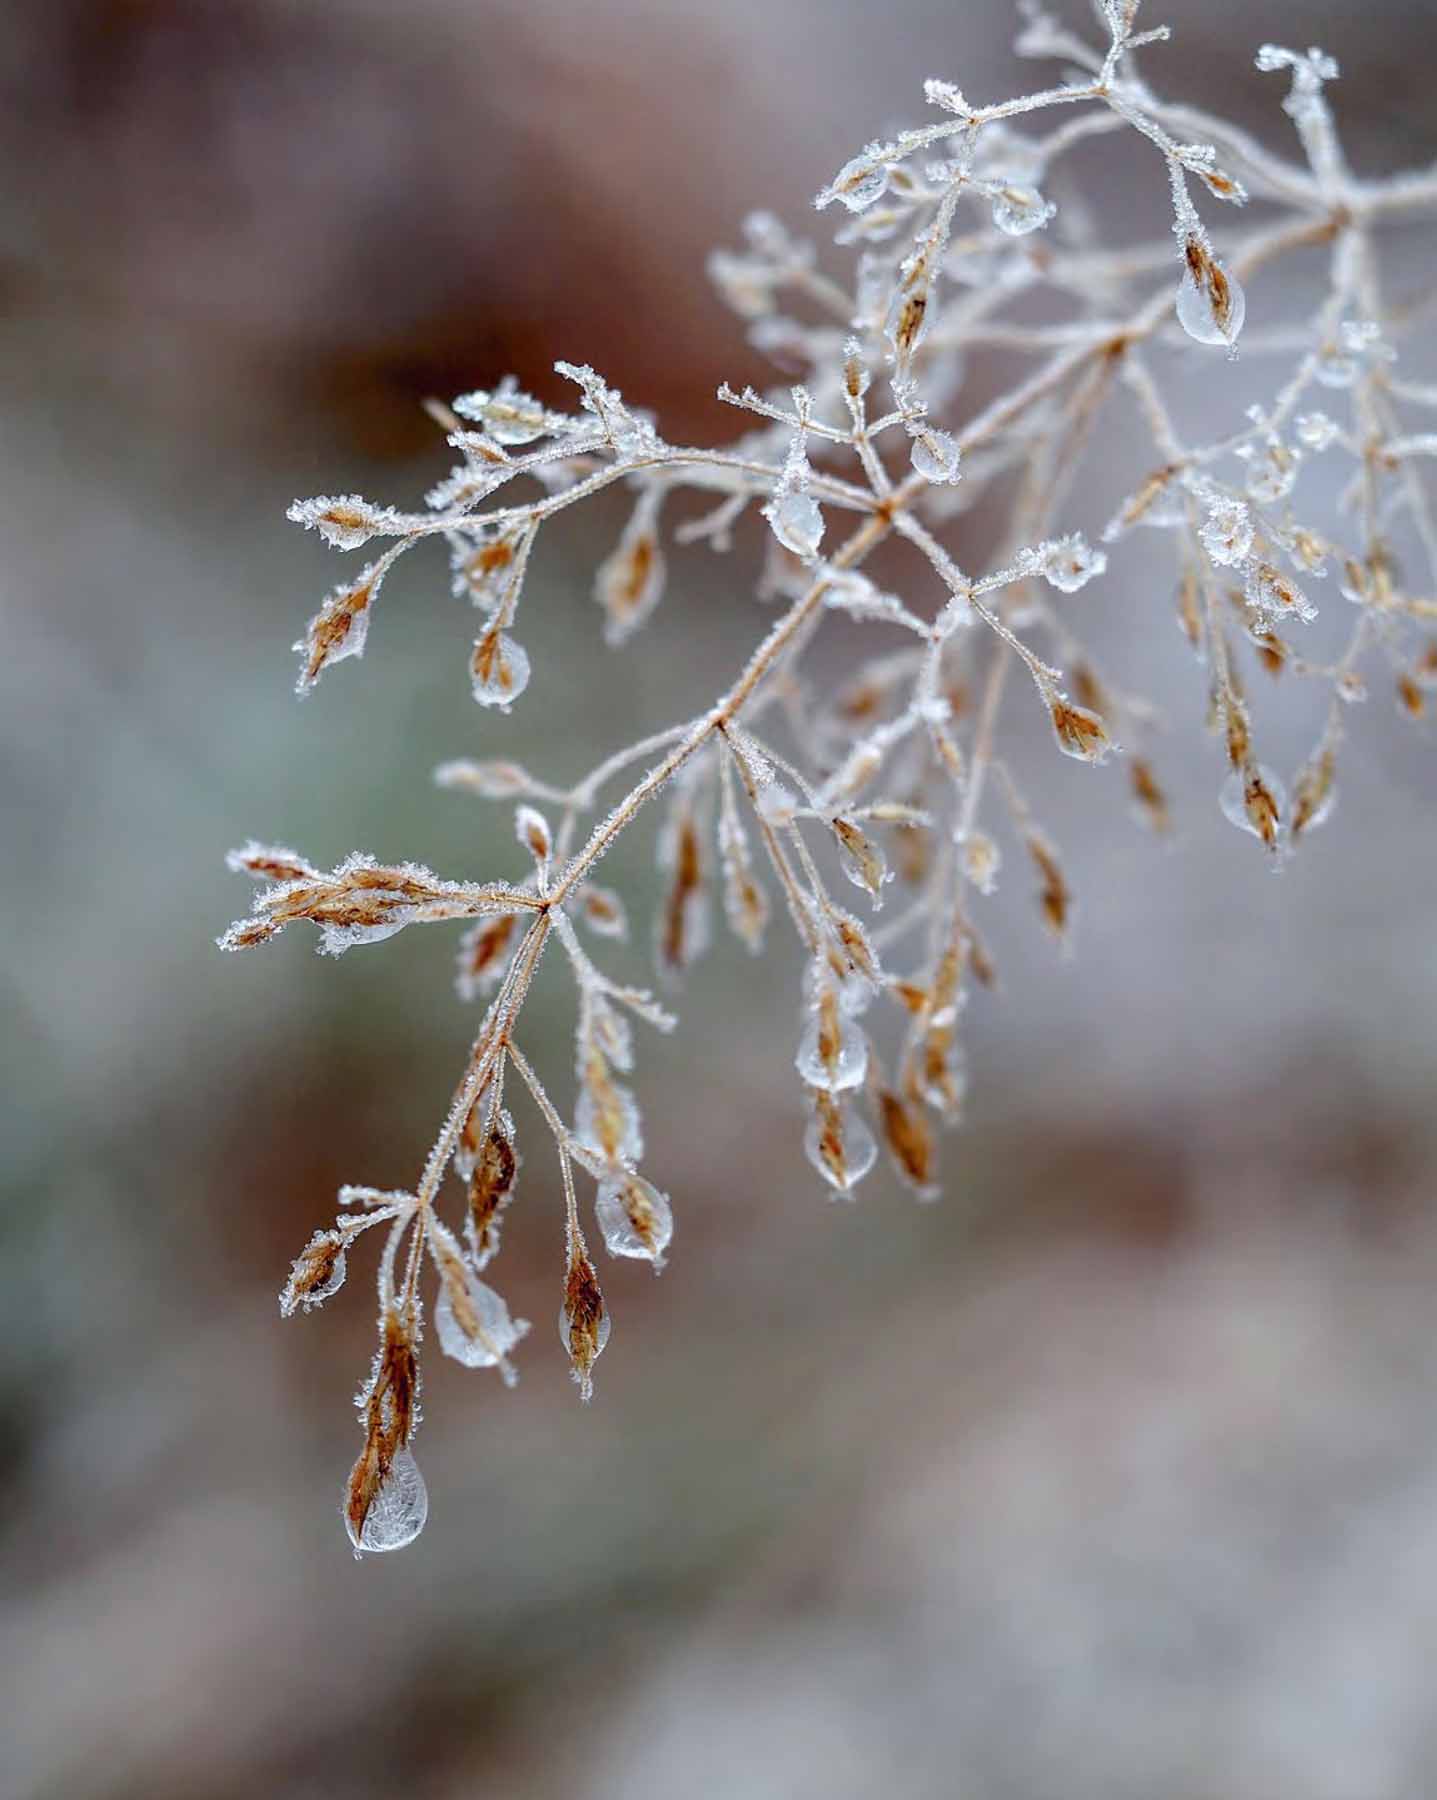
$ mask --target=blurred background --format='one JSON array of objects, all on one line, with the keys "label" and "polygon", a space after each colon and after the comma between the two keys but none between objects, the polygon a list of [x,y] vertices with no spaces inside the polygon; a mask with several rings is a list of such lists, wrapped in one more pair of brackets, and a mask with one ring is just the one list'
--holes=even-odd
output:
[{"label": "blurred background", "polygon": [[[625,653],[603,651],[588,576],[623,521],[623,500],[589,509],[542,551],[524,607],[535,682],[508,721],[474,708],[443,560],[407,562],[385,593],[368,649],[297,704],[289,648],[336,562],[282,519],[293,495],[351,490],[410,504],[448,465],[420,401],[517,375],[555,399],[554,357],[591,362],[680,438],[733,431],[712,390],[766,374],[706,285],[703,258],[757,204],[804,225],[811,193],[866,139],[917,116],[926,74],[996,98],[1047,77],[1013,58],[1001,0],[598,0],[12,0],[0,8],[0,717],[5,1097],[0,1409],[0,1793],[26,1800],[564,1796],[569,1800],[963,1795],[966,1800],[1402,1800],[1437,1791],[1437,1308],[1434,744],[1375,692],[1344,752],[1340,816],[1278,881],[1220,814],[1201,683],[1171,622],[1168,547],[1135,542],[1093,614],[1115,669],[1162,702],[1173,728],[1157,753],[1180,828],[1166,851],[1132,828],[1121,778],[1028,750],[1081,907],[1074,960],[1048,954],[1017,861],[984,918],[1004,984],[970,1008],[971,1125],[947,1145],[945,1200],[924,1208],[876,1175],[856,1208],[828,1206],[802,1156],[792,1059],[798,964],[778,943],[762,965],[723,943],[693,979],[678,1033],[640,1058],[652,1177],[673,1195],[680,1222],[670,1271],[602,1270],[616,1324],[590,1409],[578,1406],[553,1330],[561,1256],[559,1196],[533,1119],[498,1285],[535,1325],[517,1394],[431,1356],[421,1444],[432,1518],[415,1549],[355,1566],[336,1513],[373,1326],[364,1250],[326,1313],[280,1326],[274,1295],[340,1182],[411,1183],[469,1039],[442,931],[329,964],[300,939],[222,959],[212,939],[247,903],[222,854],[254,833],[330,863],[355,847],[469,876],[518,872],[505,808],[477,812],[427,778],[445,756],[510,754],[557,780],[702,705],[762,627],[745,562],[676,556],[663,612]],[[1350,151],[1364,173],[1434,158],[1429,9],[1415,1],[1153,0],[1180,42],[1149,57],[1149,76],[1284,142],[1279,86],[1250,65],[1263,39],[1333,51]],[[1162,227],[1150,164],[1104,145],[1088,200]],[[1301,697],[1258,695],[1275,762],[1291,770],[1317,728]],[[562,995],[541,990],[530,1041],[562,1092],[570,1056]],[[1118,496],[1101,468],[1069,511],[1094,532]],[[646,912],[650,837],[609,871]]]}]

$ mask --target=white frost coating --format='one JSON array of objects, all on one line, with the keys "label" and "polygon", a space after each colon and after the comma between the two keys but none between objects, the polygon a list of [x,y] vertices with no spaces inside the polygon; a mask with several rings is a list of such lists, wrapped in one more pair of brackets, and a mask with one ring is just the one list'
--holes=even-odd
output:
[{"label": "white frost coating", "polygon": [[1054,587],[1065,593],[1077,592],[1090,580],[1102,574],[1107,566],[1107,554],[1089,545],[1081,534],[1070,534],[1064,538],[1042,545],[1035,554],[1038,572]]},{"label": "white frost coating", "polygon": [[346,1510],[345,1519],[346,1531],[357,1553],[383,1553],[405,1547],[419,1535],[427,1519],[428,1497],[425,1482],[412,1453],[402,1447],[395,1455],[388,1473],[375,1495],[358,1534]]},{"label": "white frost coating", "polygon": [[1251,551],[1253,539],[1253,526],[1247,506],[1241,501],[1223,498],[1212,502],[1208,517],[1199,534],[1205,549],[1214,562],[1228,566],[1236,566],[1245,561]]},{"label": "white frost coating", "polygon": [[868,1063],[867,1040],[862,1030],[840,1011],[837,1049],[831,1060],[826,1060],[820,1049],[821,1022],[816,1013],[805,1022],[795,1057],[795,1064],[802,1079],[811,1086],[833,1092],[838,1092],[858,1087],[865,1079]]},{"label": "white frost coating", "polygon": [[508,1354],[529,1330],[528,1321],[511,1318],[506,1302],[498,1293],[471,1273],[467,1281],[468,1298],[478,1323],[480,1336],[470,1336],[455,1314],[447,1282],[441,1282],[433,1314],[435,1332],[443,1352],[466,1367],[475,1368],[499,1367],[506,1384],[512,1386],[518,1377],[507,1360]]}]

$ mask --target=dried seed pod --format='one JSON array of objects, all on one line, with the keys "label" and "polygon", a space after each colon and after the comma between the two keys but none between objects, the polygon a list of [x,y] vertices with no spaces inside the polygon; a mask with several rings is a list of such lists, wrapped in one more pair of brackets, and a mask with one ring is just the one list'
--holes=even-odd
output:
[{"label": "dried seed pod", "polygon": [[1054,694],[1049,699],[1050,718],[1059,748],[1069,757],[1090,763],[1101,763],[1114,747],[1102,719],[1094,712],[1083,706],[1074,705],[1060,694]]},{"label": "dried seed pod", "polygon": [[656,500],[648,494],[640,502],[614,551],[597,569],[594,596],[605,612],[604,640],[611,646],[622,644],[647,618],[662,597],[665,577],[665,564],[656,529]]},{"label": "dried seed pod", "polygon": [[483,1134],[469,1162],[465,1230],[475,1267],[482,1270],[498,1251],[503,1214],[513,1197],[519,1164],[511,1117],[501,1109]]},{"label": "dried seed pod", "polygon": [[581,1236],[577,1232],[572,1235],[567,1262],[564,1296],[559,1317],[560,1340],[570,1360],[572,1373],[584,1400],[590,1399],[593,1391],[592,1368],[611,1336],[611,1322],[597,1277]]},{"label": "dried seed pod", "polygon": [[490,992],[502,977],[512,950],[516,947],[520,924],[519,914],[504,914],[493,918],[480,920],[466,930],[460,940],[457,956],[455,983],[459,998],[467,1004]]},{"label": "dried seed pod", "polygon": [[1141,822],[1157,834],[1167,834],[1171,825],[1170,811],[1166,797],[1158,783],[1149,762],[1142,758],[1133,758],[1129,766],[1131,790],[1136,804],[1135,813]]},{"label": "dried seed pod", "polygon": [[892,877],[882,850],[850,820],[841,816],[831,819],[830,825],[838,844],[841,865],[850,881],[870,894],[876,909],[881,904],[883,884]]},{"label": "dried seed pod", "polygon": [[325,668],[338,661],[362,655],[366,640],[371,606],[381,584],[384,567],[377,563],[365,569],[355,582],[334,589],[308,624],[304,637],[293,646],[303,660],[296,690],[302,695],[310,692]]},{"label": "dried seed pod", "polygon": [[936,1198],[939,1192],[936,1182],[936,1139],[921,1109],[889,1088],[880,1088],[878,1095],[879,1118],[881,1134],[900,1178],[922,1199]]},{"label": "dried seed pod", "polygon": [[452,1237],[439,1226],[431,1224],[430,1247],[439,1271],[440,1287],[434,1310],[434,1331],[443,1353],[470,1368],[498,1368],[506,1386],[514,1386],[518,1376],[509,1360],[509,1353],[529,1330],[528,1321],[511,1319],[507,1304],[497,1292],[482,1281],[466,1263]]},{"label": "dried seed pod", "polygon": [[583,923],[598,936],[620,940],[626,939],[628,935],[627,913],[622,899],[614,890],[587,883],[580,887],[574,897],[574,904]]},{"label": "dried seed pod", "polygon": [[1026,834],[1025,843],[1041,879],[1038,900],[1044,922],[1053,936],[1064,945],[1068,943],[1073,911],[1073,898],[1054,850],[1042,836],[1034,831]]},{"label": "dried seed pod", "polygon": [[718,847],[723,879],[724,910],[730,928],[751,953],[758,954],[762,949],[770,912],[767,892],[757,878],[747,838],[727,791],[718,829]]},{"label": "dried seed pod", "polygon": [[333,1295],[344,1282],[346,1270],[345,1241],[337,1231],[329,1230],[315,1233],[293,1264],[289,1278],[280,1296],[280,1312],[283,1317],[291,1316],[298,1306],[307,1312]]},{"label": "dried seed pod", "polygon": [[708,946],[708,902],[704,887],[703,847],[696,822],[685,804],[673,819],[661,842],[661,861],[668,870],[670,879],[658,920],[657,959],[660,974],[672,979],[683,973]]},{"label": "dried seed pod", "polygon": [[584,1060],[583,1079],[575,1114],[575,1136],[579,1143],[613,1167],[637,1162],[642,1155],[643,1147],[639,1109],[632,1092],[612,1080],[605,1059],[596,1046],[591,1046]]},{"label": "dried seed pod", "polygon": [[1307,832],[1317,828],[1330,816],[1336,801],[1335,777],[1336,765],[1336,749],[1329,743],[1323,745],[1315,756],[1299,773],[1294,784],[1290,833],[1294,844]]},{"label": "dried seed pod", "polygon": [[1240,283],[1223,269],[1204,244],[1195,237],[1189,237],[1184,247],[1186,269],[1178,290],[1176,308],[1179,322],[1190,337],[1199,343],[1231,347],[1240,332],[1245,314],[1245,297]]}]

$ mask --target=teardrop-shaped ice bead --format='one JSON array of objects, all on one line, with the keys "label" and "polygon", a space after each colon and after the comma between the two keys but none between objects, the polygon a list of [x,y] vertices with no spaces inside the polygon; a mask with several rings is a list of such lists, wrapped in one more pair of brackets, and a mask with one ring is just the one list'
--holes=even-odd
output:
[{"label": "teardrop-shaped ice bead", "polygon": [[1198,283],[1190,269],[1186,271],[1179,285],[1176,302],[1177,318],[1185,332],[1198,343],[1227,347],[1232,346],[1239,334],[1245,317],[1245,294],[1237,279],[1214,264],[1213,268],[1217,278]]},{"label": "teardrop-shaped ice bead", "polygon": [[659,1267],[672,1236],[673,1222],[669,1198],[636,1174],[622,1174],[600,1182],[595,1204],[595,1214],[608,1251],[613,1255],[647,1260]]},{"label": "teardrop-shaped ice bead", "polygon": [[810,1120],[805,1132],[804,1148],[808,1161],[837,1192],[847,1194],[871,1171],[877,1156],[876,1138],[863,1117],[849,1108],[835,1106],[835,1119],[826,1118],[821,1111]]},{"label": "teardrop-shaped ice bead", "polygon": [[957,440],[947,431],[924,428],[917,432],[913,439],[911,459],[913,469],[927,481],[934,484],[956,483],[961,477],[959,467],[961,453]]},{"label": "teardrop-shaped ice bead", "polygon": [[498,707],[505,711],[520,696],[528,684],[531,672],[530,659],[523,646],[507,634],[491,632],[477,641],[471,661],[471,674],[474,697],[481,705]]},{"label": "teardrop-shaped ice bead", "polygon": [[405,1447],[395,1453],[388,1473],[376,1492],[357,1533],[347,1511],[345,1516],[346,1530],[356,1552],[382,1553],[405,1547],[419,1535],[427,1519],[428,1499],[425,1482],[412,1453]]},{"label": "teardrop-shaped ice bead", "polygon": [[498,1293],[471,1273],[467,1282],[467,1295],[479,1332],[472,1336],[456,1314],[448,1284],[442,1281],[433,1314],[435,1331],[443,1352],[468,1367],[483,1368],[499,1366],[506,1369],[506,1380],[511,1373],[506,1366],[507,1355],[528,1330],[527,1322],[511,1318],[506,1302]]},{"label": "teardrop-shaped ice bead", "polygon": [[[866,1036],[849,1018],[835,1009],[835,1020],[826,1023],[820,1011],[814,1012],[805,1023],[795,1058],[796,1067],[804,1081],[812,1086],[836,1092],[860,1086],[866,1076],[868,1055]],[[835,1021],[837,1028],[835,1036],[832,1028]]]},{"label": "teardrop-shaped ice bead", "polygon": [[794,489],[778,497],[765,511],[775,535],[781,544],[793,554],[805,560],[816,555],[824,533],[824,521],[820,507],[808,493]]},{"label": "teardrop-shaped ice bead", "polygon": [[1052,203],[1045,201],[1037,190],[1029,186],[1010,184],[999,189],[992,199],[992,219],[998,229],[1011,236],[1022,236],[1040,228],[1054,215],[1056,208]]}]

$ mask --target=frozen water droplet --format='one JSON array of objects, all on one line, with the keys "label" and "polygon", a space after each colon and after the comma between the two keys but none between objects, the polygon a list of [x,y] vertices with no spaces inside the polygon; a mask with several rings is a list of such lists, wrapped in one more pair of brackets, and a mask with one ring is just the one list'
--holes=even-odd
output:
[{"label": "frozen water droplet", "polygon": [[1005,185],[994,194],[992,201],[992,221],[998,229],[1011,236],[1022,236],[1042,227],[1054,216],[1056,208],[1052,203],[1046,202],[1037,190],[1028,185]]},{"label": "frozen water droplet", "polygon": [[1278,835],[1287,812],[1287,799],[1283,783],[1267,765],[1261,765],[1254,771],[1234,770],[1227,776],[1220,794],[1220,803],[1224,816],[1238,828],[1257,837],[1271,848],[1276,848]]},{"label": "frozen water droplet", "polygon": [[861,155],[850,160],[835,177],[829,192],[849,210],[856,213],[864,211],[881,197],[888,185],[888,171],[884,164],[873,165],[867,155]]},{"label": "frozen water droplet", "polygon": [[1066,593],[1078,591],[1090,580],[1103,573],[1107,565],[1106,553],[1090,546],[1080,534],[1074,534],[1044,546],[1041,572],[1050,585]]},{"label": "frozen water droplet", "polygon": [[498,1293],[471,1273],[466,1284],[467,1296],[477,1330],[472,1334],[456,1313],[448,1283],[442,1281],[433,1316],[435,1332],[443,1352],[465,1366],[473,1368],[504,1367],[507,1355],[528,1331],[527,1321],[512,1319],[506,1303]]},{"label": "frozen water droplet", "polygon": [[425,1482],[412,1453],[405,1447],[396,1452],[387,1475],[376,1491],[358,1531],[346,1511],[345,1519],[347,1532],[356,1552],[382,1553],[405,1547],[419,1535],[427,1519],[428,1499]]},{"label": "frozen water droplet", "polygon": [[808,1122],[804,1139],[805,1154],[810,1163],[837,1192],[847,1194],[871,1171],[877,1156],[877,1143],[873,1133],[861,1115],[847,1107],[835,1110],[836,1125],[820,1111]]},{"label": "frozen water droplet", "polygon": [[809,1085],[834,1092],[850,1089],[862,1084],[867,1071],[868,1055],[866,1038],[861,1030],[835,1006],[832,1017],[825,1018],[822,1007],[808,1019],[801,1034],[795,1062],[801,1077]]},{"label": "frozen water droplet", "polygon": [[1210,557],[1221,565],[1234,566],[1244,561],[1251,551],[1253,539],[1253,526],[1247,507],[1240,500],[1220,499],[1211,506],[1208,518],[1200,530],[1201,540]]},{"label": "frozen water droplet", "polygon": [[805,560],[815,557],[824,533],[824,522],[821,509],[811,496],[798,489],[783,494],[763,510],[779,542],[793,554]]},{"label": "frozen water droplet", "polygon": [[1271,564],[1259,561],[1253,564],[1248,572],[1244,590],[1248,603],[1267,619],[1274,622],[1295,617],[1308,623],[1317,617],[1317,610],[1300,588]]},{"label": "frozen water droplet", "polygon": [[506,633],[490,632],[477,641],[471,662],[471,674],[475,699],[483,706],[497,706],[506,711],[528,685],[531,669],[529,656],[522,646]]},{"label": "frozen water droplet", "polygon": [[615,1256],[645,1259],[660,1267],[673,1230],[672,1211],[667,1197],[638,1175],[626,1173],[600,1181],[595,1204],[596,1217],[609,1253]]},{"label": "frozen water droplet", "polygon": [[380,923],[361,925],[324,925],[321,932],[321,949],[325,955],[338,956],[351,947],[382,942],[398,933],[408,921],[405,917]]},{"label": "frozen water droplet", "polygon": [[914,434],[911,457],[912,468],[926,480],[935,484],[955,483],[962,478],[959,469],[961,453],[956,439],[948,432],[924,427]]},{"label": "frozen water droplet", "polygon": [[1297,438],[1308,449],[1319,452],[1329,447],[1339,434],[1339,425],[1321,410],[1298,415],[1295,424]]},{"label": "frozen water droplet", "polygon": [[1177,291],[1176,308],[1178,321],[1189,336],[1199,343],[1227,347],[1232,346],[1239,334],[1245,317],[1245,296],[1240,283],[1217,264],[1209,261],[1209,275],[1201,284],[1189,269],[1184,275]]}]

